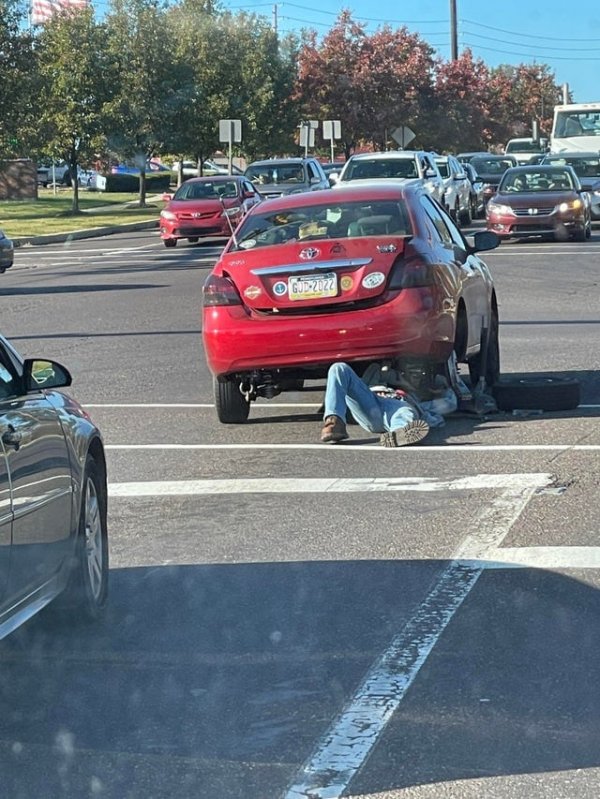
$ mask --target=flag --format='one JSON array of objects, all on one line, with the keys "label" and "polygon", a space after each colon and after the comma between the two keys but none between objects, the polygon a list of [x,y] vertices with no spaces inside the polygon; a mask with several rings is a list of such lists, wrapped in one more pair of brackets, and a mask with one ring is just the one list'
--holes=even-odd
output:
[{"label": "flag", "polygon": [[52,17],[56,13],[60,11],[85,8],[88,4],[88,0],[32,0],[32,7],[31,20],[33,25],[37,25],[42,24]]}]

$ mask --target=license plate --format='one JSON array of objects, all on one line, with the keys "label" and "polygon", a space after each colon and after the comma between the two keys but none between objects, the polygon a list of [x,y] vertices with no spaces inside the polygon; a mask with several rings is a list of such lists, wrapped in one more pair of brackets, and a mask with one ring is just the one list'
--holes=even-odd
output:
[{"label": "license plate", "polygon": [[301,300],[325,298],[336,296],[338,292],[337,285],[337,277],[335,273],[327,273],[318,275],[301,275],[288,278],[288,293],[290,300]]}]

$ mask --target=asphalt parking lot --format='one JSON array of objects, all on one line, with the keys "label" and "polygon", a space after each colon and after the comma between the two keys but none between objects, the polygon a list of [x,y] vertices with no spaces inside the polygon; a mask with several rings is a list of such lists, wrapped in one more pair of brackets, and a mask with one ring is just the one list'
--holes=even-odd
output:
[{"label": "asphalt parking lot", "polygon": [[109,461],[111,596],[107,617],[99,626],[81,629],[44,613],[0,645],[4,681],[0,755],[7,795],[73,797],[317,797],[591,797],[597,795],[600,697],[594,679],[599,650],[595,633],[600,581],[598,482],[600,383],[598,296],[599,233],[589,243],[507,243],[488,255],[500,299],[502,361],[505,373],[542,371],[579,377],[583,404],[574,412],[451,418],[417,447],[389,451],[354,425],[349,443],[335,447],[319,445],[321,384],[259,404],[245,426],[223,426],[217,423],[200,336],[200,287],[219,249],[185,246],[167,252],[152,233],[19,250],[15,267],[2,278],[3,331],[25,355],[45,355],[66,363],[75,375],[73,391],[104,431]]}]

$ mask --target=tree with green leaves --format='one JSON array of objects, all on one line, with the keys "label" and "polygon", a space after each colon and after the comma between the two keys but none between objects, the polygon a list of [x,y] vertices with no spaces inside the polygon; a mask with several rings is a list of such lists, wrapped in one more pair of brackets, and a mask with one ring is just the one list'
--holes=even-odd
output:
[{"label": "tree with green leaves", "polygon": [[18,0],[0,0],[0,158],[14,158],[30,153],[34,146],[37,128],[36,84],[38,77],[32,36],[24,26],[24,13]]},{"label": "tree with green leaves", "polygon": [[106,36],[104,25],[96,23],[92,8],[86,8],[56,13],[45,25],[36,40],[36,51],[39,64],[40,89],[38,97],[40,150],[46,155],[55,159],[63,159],[68,164],[73,192],[73,213],[79,213],[78,180],[78,167],[91,161],[103,145],[106,126],[106,110],[114,80],[114,70],[105,48]]},{"label": "tree with green leaves", "polygon": [[165,9],[154,0],[115,0],[106,21],[107,34],[105,48],[112,62],[117,65],[118,73],[114,96],[109,104],[110,132],[107,137],[109,149],[123,159],[134,163],[140,171],[139,206],[146,206],[146,167],[148,159],[164,150],[173,119],[180,113],[186,98],[186,87],[179,87],[180,67],[174,55],[175,43],[171,37]]},{"label": "tree with green leaves", "polygon": [[292,146],[297,114],[290,99],[295,72],[295,55],[293,39],[287,38],[279,43],[275,34],[265,20],[254,15],[207,12],[198,11],[190,16],[189,2],[169,9],[169,22],[175,43],[174,52],[179,63],[187,66],[185,77],[180,83],[187,93],[187,102],[171,120],[168,150],[192,156],[201,168],[202,162],[219,148],[218,124],[220,119],[239,118],[242,122],[244,152],[250,157]]}]

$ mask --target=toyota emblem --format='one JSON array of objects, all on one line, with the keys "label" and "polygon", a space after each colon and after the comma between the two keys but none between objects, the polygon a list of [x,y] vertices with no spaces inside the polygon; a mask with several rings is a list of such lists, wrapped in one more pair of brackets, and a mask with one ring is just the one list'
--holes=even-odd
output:
[{"label": "toyota emblem", "polygon": [[312,260],[320,255],[320,250],[314,247],[311,247],[300,250],[299,257],[304,260]]}]

